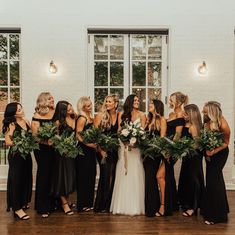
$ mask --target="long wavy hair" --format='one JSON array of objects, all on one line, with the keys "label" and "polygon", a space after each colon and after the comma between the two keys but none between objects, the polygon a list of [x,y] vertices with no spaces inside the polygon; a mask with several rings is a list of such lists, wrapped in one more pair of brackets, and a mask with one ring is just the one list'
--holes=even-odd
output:
[{"label": "long wavy hair", "polygon": [[201,115],[199,109],[197,105],[193,104],[188,104],[190,105],[186,105],[184,108],[185,113],[187,114],[189,118],[188,121],[191,125],[194,125],[197,131],[197,135],[198,137],[203,126],[202,121]]},{"label": "long wavy hair", "polygon": [[208,116],[210,120],[210,128],[211,130],[215,130],[219,131],[220,130],[222,114],[221,106],[219,102],[215,101],[208,101],[204,106],[206,109],[207,107],[208,115]]},{"label": "long wavy hair", "polygon": [[159,132],[160,128],[160,120],[162,116],[163,118],[164,114],[164,106],[163,102],[157,99],[152,99],[151,101],[153,102],[155,109],[155,110],[157,114],[155,115],[154,115],[150,112],[148,113],[147,124],[148,125],[150,125],[150,130],[158,130]]},{"label": "long wavy hair", "polygon": [[43,92],[41,93],[40,93],[37,99],[36,104],[35,111],[38,113],[43,116],[47,114],[50,110],[49,106],[47,105],[49,105],[48,98],[52,96],[50,92]]},{"label": "long wavy hair", "polygon": [[121,126],[124,125],[125,122],[129,122],[127,123],[131,122],[131,113],[133,109],[134,98],[138,96],[134,94],[132,94],[128,96],[125,101],[123,107],[123,113],[121,119],[122,119],[121,124]]},{"label": "long wavy hair", "polygon": [[[184,108],[184,104],[185,106],[188,102],[188,96],[184,94],[181,92],[175,92],[171,94],[170,97],[172,97],[176,103],[177,104],[180,106],[183,106]],[[175,108],[174,106],[173,108]]]},{"label": "long wavy hair", "polygon": [[81,97],[78,101],[77,104],[78,115],[81,115],[86,117],[87,118],[88,118],[93,119],[92,114],[92,113],[91,111],[90,117],[87,117],[87,115],[83,110],[86,104],[87,105],[90,101],[91,103],[91,101],[90,97],[86,96]]},{"label": "long wavy hair", "polygon": [[110,94],[105,97],[100,113],[101,111],[102,115],[102,119],[100,125],[101,128],[104,129],[110,129],[111,125],[111,120],[109,112],[106,107],[106,102],[108,98],[112,98],[115,103],[117,103],[117,105],[116,109],[118,108],[119,100],[119,99],[118,95],[114,94]]},{"label": "long wavy hair", "polygon": [[17,107],[19,104],[22,108],[22,105],[20,103],[16,102],[12,102],[12,103],[7,104],[6,109],[5,107],[4,118],[2,122],[3,123],[2,130],[3,134],[5,134],[9,129],[9,125],[12,123],[16,123],[16,119],[15,114],[16,116]]}]

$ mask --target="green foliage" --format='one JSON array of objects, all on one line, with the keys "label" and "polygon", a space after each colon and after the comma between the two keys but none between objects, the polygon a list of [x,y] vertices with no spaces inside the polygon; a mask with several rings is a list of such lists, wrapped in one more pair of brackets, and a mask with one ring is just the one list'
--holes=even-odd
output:
[{"label": "green foliage", "polygon": [[11,151],[14,153],[18,153],[25,159],[33,150],[38,149],[39,149],[39,145],[36,141],[35,137],[33,136],[31,131],[28,131],[23,130],[19,131],[14,131],[13,138],[14,145],[11,147]]},{"label": "green foliage", "polygon": [[102,149],[107,152],[109,152],[117,150],[119,146],[119,142],[117,136],[118,135],[111,135],[101,134],[98,144],[100,147]]},{"label": "green foliage", "polygon": [[80,135],[82,136],[83,140],[84,143],[87,144],[91,143],[98,144],[99,142],[99,140],[102,134],[102,130],[98,128],[96,128],[93,126],[91,126],[91,127],[81,132]]},{"label": "green foliage", "polygon": [[56,135],[58,131],[57,130],[57,126],[52,122],[44,122],[46,123],[42,123],[42,124],[38,129],[37,138],[42,142],[46,142],[50,139],[51,139]]},{"label": "green foliage", "polygon": [[63,135],[56,135],[53,137],[52,138],[52,142],[55,149],[59,152],[61,156],[65,157],[76,158],[77,155],[84,155],[83,151],[82,151],[81,147],[78,146],[78,142],[75,137],[75,134],[73,133],[70,135],[69,135],[65,132],[61,134]]},{"label": "green foliage", "polygon": [[207,128],[204,128],[201,132],[199,138],[197,140],[197,144],[199,149],[202,150],[207,150],[211,151],[216,148],[222,146],[223,142],[223,134],[221,132],[217,131],[213,131]]}]

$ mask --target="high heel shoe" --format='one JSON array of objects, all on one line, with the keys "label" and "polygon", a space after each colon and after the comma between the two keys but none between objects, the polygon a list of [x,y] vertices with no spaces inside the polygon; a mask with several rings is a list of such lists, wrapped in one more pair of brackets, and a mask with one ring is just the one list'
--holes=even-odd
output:
[{"label": "high heel shoe", "polygon": [[14,213],[14,217],[21,220],[28,220],[30,218],[29,215],[25,214],[22,216],[18,215],[15,211]]},{"label": "high heel shoe", "polygon": [[[62,207],[65,214],[70,216],[71,215],[75,214],[74,213],[70,208],[68,202],[67,202],[63,204]],[[69,210],[67,211],[65,211],[64,206],[67,205],[68,205]]]},{"label": "high heel shoe", "polygon": [[[160,210],[154,215],[157,217],[162,217],[166,214],[164,212],[162,212],[164,213],[160,212]],[[164,206],[164,204],[161,204],[161,206]]]},{"label": "high heel shoe", "polygon": [[[185,217],[190,217],[194,215],[197,216],[197,210],[189,209],[185,211],[181,214]],[[191,214],[190,212],[191,210]]]},{"label": "high heel shoe", "polygon": [[214,225],[214,222],[210,221],[207,221],[207,220],[203,222],[207,225]]}]

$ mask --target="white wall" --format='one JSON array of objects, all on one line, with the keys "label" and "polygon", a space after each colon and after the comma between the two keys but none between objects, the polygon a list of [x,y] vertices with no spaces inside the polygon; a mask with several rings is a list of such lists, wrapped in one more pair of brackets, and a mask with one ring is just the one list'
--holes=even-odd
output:
[{"label": "white wall", "polygon": [[[234,0],[200,0],[196,1],[190,0],[137,0],[105,0],[91,1],[69,0],[65,1],[55,0],[0,0],[0,27],[20,27],[22,31],[21,47],[22,51],[22,101],[28,118],[31,119],[37,95],[42,91],[51,91],[56,100],[65,99],[75,105],[79,97],[87,94],[87,47],[86,28],[90,26],[130,28],[134,27],[145,28],[160,28],[164,27],[170,29],[170,38],[169,65],[170,69],[169,84],[169,93],[179,90],[188,94],[191,103],[197,103],[201,109],[205,101],[216,100],[222,103],[222,108],[232,130],[234,130],[234,87],[233,83],[234,73],[234,44],[235,4]],[[230,148],[230,156],[224,170],[227,186],[232,188],[233,156],[233,144]],[[195,65],[200,63],[205,60],[209,68],[209,76],[199,79],[194,72]],[[59,73],[53,76],[48,74],[47,69],[51,58],[59,66]],[[231,142],[233,142],[233,132]]]}]

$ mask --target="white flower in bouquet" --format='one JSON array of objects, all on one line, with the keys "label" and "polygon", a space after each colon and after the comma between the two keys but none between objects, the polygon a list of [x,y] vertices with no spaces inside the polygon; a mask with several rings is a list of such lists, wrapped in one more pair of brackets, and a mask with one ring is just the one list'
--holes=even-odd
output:
[{"label": "white flower in bouquet", "polygon": [[136,144],[137,140],[137,138],[135,137],[131,137],[130,140],[130,145],[134,146],[132,145]]},{"label": "white flower in bouquet", "polygon": [[132,136],[136,136],[137,134],[137,130],[135,129],[133,129],[132,134]]},{"label": "white flower in bouquet", "polygon": [[121,135],[125,136],[126,138],[128,136],[130,132],[129,133],[128,129],[124,129],[121,131]]}]

